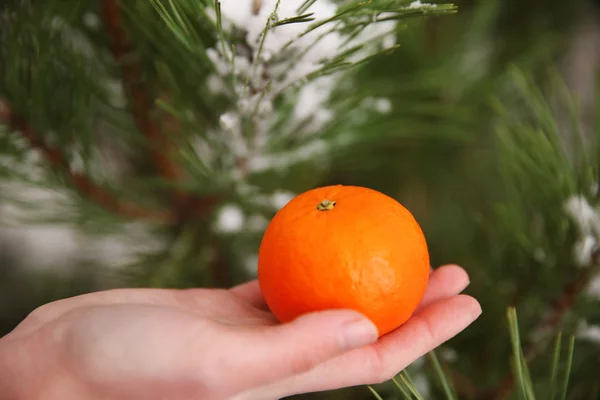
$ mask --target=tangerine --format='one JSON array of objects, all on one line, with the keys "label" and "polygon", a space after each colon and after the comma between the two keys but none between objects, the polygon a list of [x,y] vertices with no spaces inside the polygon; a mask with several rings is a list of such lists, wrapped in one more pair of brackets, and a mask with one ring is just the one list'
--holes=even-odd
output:
[{"label": "tangerine", "polygon": [[364,187],[336,185],[312,189],[298,195],[279,210],[270,222],[261,241],[258,258],[258,279],[262,293],[268,306],[280,322],[287,322],[305,313],[330,309],[349,308],[362,313],[376,325],[381,336],[404,324],[413,314],[425,293],[430,271],[428,247],[423,232],[412,214],[396,200],[380,192]]}]

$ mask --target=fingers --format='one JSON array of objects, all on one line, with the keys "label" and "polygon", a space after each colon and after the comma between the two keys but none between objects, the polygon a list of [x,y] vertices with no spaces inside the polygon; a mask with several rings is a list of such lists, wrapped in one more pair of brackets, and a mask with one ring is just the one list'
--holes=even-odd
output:
[{"label": "fingers", "polygon": [[[444,265],[432,271],[426,292],[419,308],[421,308],[436,301],[459,293],[467,287],[469,283],[469,277],[465,270],[459,266],[455,265]],[[260,290],[258,279],[232,287],[229,291],[242,298],[255,307],[264,310],[269,310]]]},{"label": "fingers", "polygon": [[250,304],[259,309],[267,311],[269,310],[269,308],[265,301],[259,286],[258,280],[255,280],[248,282],[232,287],[229,291],[237,296],[239,296]]},{"label": "fingers", "polygon": [[348,352],[292,379],[287,379],[276,384],[262,387],[257,395],[266,398],[279,398],[301,393],[324,391],[359,385],[380,383],[388,380],[414,361],[459,333],[474,321],[482,313],[479,303],[471,297],[464,295],[457,295],[434,303],[424,308],[400,328],[384,336],[375,344]]},{"label": "fingers", "polygon": [[[330,360],[314,369],[286,381],[284,392],[266,392],[274,397],[317,390],[326,390],[366,383],[372,383],[384,380],[381,375],[395,369],[392,362],[392,367],[386,366],[391,362],[386,358],[393,358],[407,365],[421,356],[414,356],[414,352],[424,354],[464,329],[470,322],[462,325],[455,314],[461,315],[469,320],[470,307],[479,308],[478,302],[467,296],[455,296],[469,285],[469,277],[465,270],[455,265],[445,265],[432,271],[427,289],[416,316],[396,332],[389,333],[377,343],[369,348],[356,350]],[[418,335],[421,341],[424,336],[414,331],[423,326],[423,320],[426,327],[431,327],[431,332],[440,331],[445,334],[429,335],[428,340],[422,341],[422,346],[412,346],[413,335]],[[255,294],[260,292],[258,283],[252,282],[238,287]],[[406,341],[405,345],[389,345],[395,337],[397,341]],[[412,352],[401,356],[397,353],[409,348]],[[369,368],[365,362],[370,356],[373,366]],[[391,348],[392,356],[385,356],[385,352]],[[297,386],[298,390],[290,391]],[[441,314],[445,319],[439,318]],[[396,373],[403,368],[391,373]]]},{"label": "fingers", "polygon": [[246,380],[247,387],[253,387],[301,374],[347,351],[374,343],[378,336],[377,328],[368,320],[358,313],[348,310],[333,310],[304,315],[291,322],[264,329],[234,333],[236,337],[229,340],[239,351],[229,350],[236,355],[233,366],[229,366],[230,375]]},{"label": "fingers", "polygon": [[[207,305],[201,301],[209,290],[214,295],[214,289],[194,289],[182,290],[160,289],[114,289],[77,296],[53,302],[43,306],[31,315],[27,324],[18,326],[12,333],[14,335],[27,334],[37,329],[44,324],[59,317],[65,313],[80,307],[107,304],[150,304],[172,306],[186,309],[193,312]],[[420,309],[434,302],[458,293],[463,290],[469,283],[468,274],[461,268],[454,265],[446,265],[438,268],[432,272],[426,293],[418,309]],[[229,292],[240,298],[248,304],[260,310],[269,311],[268,306],[264,300],[257,279],[231,288]]]},{"label": "fingers", "polygon": [[464,269],[456,265],[446,265],[440,267],[433,271],[430,277],[426,292],[419,306],[420,309],[439,300],[453,296],[463,291],[468,285],[470,281],[468,275]]},{"label": "fingers", "polygon": [[372,353],[375,375],[368,380],[380,381],[387,380],[411,363],[425,354],[458,334],[478,318],[482,311],[478,302],[472,297],[465,295],[458,295],[436,302],[423,309],[415,315],[404,325],[399,329],[381,338],[379,342],[372,347]]}]

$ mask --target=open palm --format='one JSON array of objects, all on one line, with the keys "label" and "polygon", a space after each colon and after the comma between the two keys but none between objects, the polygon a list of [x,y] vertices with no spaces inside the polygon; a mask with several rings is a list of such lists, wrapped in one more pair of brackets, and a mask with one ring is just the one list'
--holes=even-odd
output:
[{"label": "open palm", "polygon": [[[432,273],[426,295],[414,316],[400,328],[376,340],[374,327],[359,314],[348,310],[332,310],[308,315],[286,324],[279,324],[263,300],[256,280],[227,290],[213,289],[119,289],[93,293],[54,302],[37,309],[10,334],[0,340],[0,349],[14,357],[6,357],[25,374],[34,354],[44,354],[35,361],[37,371],[49,371],[31,376],[25,398],[64,399],[76,398],[147,399],[276,399],[290,395],[386,381],[409,364],[467,327],[481,312],[478,302],[467,295],[458,295],[468,284],[468,276],[459,266],[443,266]],[[340,341],[340,329],[353,323],[365,333],[359,341]],[[21,359],[5,349],[20,349],[17,353],[31,355]]]}]

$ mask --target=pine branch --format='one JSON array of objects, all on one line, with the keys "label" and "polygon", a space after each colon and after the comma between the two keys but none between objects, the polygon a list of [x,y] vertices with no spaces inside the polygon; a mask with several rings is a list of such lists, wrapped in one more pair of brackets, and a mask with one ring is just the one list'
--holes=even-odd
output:
[{"label": "pine branch", "polygon": [[175,215],[168,210],[150,209],[133,203],[120,200],[114,197],[111,193],[95,183],[83,174],[74,172],[70,170],[68,161],[61,151],[55,148],[48,146],[32,128],[25,119],[13,112],[9,105],[0,98],[0,123],[5,124],[26,138],[32,147],[37,148],[44,156],[50,165],[55,169],[63,173],[66,177],[81,194],[98,205],[107,210],[123,217],[150,220],[165,223],[169,223],[175,220]]},{"label": "pine branch", "polygon": [[[558,296],[551,302],[550,311],[547,315],[538,322],[534,331],[539,332],[555,332],[566,314],[574,305],[579,296],[593,277],[597,271],[597,266],[600,265],[600,249],[596,249],[592,255],[592,263],[583,269],[578,278],[564,285]],[[496,399],[504,399],[512,392],[515,382],[514,374],[510,372],[505,377],[496,387],[479,395],[477,398],[481,400]],[[539,356],[543,346],[539,342],[529,341],[523,352],[526,361],[530,362]]]},{"label": "pine branch", "polygon": [[[178,182],[182,177],[182,172],[176,163],[169,158],[171,143],[156,125],[150,119],[152,104],[151,96],[140,81],[142,74],[141,68],[131,57],[133,49],[123,27],[120,7],[117,0],[106,0],[101,2],[101,14],[112,45],[112,55],[121,68],[123,90],[127,94],[133,118],[138,128],[147,138],[150,148],[151,155],[160,174],[170,182]],[[185,194],[174,189],[173,197],[178,204],[184,200]]]},{"label": "pine branch", "polygon": [[[581,293],[585,288],[595,274],[596,270],[595,266],[587,266],[581,273],[577,279],[566,284],[558,297],[552,302],[550,313],[538,323],[536,330],[540,331],[551,332],[555,331],[560,324],[567,312],[572,309],[576,301]],[[539,353],[539,346],[535,343],[531,343],[526,349],[524,353],[527,360],[531,362]],[[596,251],[593,257],[600,258],[600,251]]]},{"label": "pine branch", "polygon": [[[140,66],[131,58],[133,48],[128,38],[122,22],[122,16],[118,0],[106,0],[101,2],[101,14],[108,34],[112,44],[112,51],[114,59],[121,67],[121,79],[123,90],[127,94],[133,118],[138,128],[145,136],[149,144],[151,156],[159,173],[170,183],[176,184],[182,180],[183,172],[179,167],[170,157],[173,152],[173,138],[168,136],[173,133],[172,129],[167,132],[161,129],[161,124],[153,123],[150,118],[153,104],[151,97],[146,87],[140,82],[139,78],[142,74]],[[184,190],[172,189],[171,195],[176,215],[176,223],[180,225],[191,219],[196,219],[205,216],[210,208],[216,201],[216,197],[203,197],[191,195]],[[171,123],[162,124],[162,127],[175,125]]]}]

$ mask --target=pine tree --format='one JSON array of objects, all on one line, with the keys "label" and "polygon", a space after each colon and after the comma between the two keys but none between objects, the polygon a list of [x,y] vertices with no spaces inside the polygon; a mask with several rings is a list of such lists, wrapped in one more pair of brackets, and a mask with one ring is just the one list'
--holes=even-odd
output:
[{"label": "pine tree", "polygon": [[484,313],[471,327],[385,384],[296,397],[324,399],[420,398],[429,399],[600,399],[600,385],[595,368],[600,361],[598,278],[600,227],[598,166],[600,27],[598,3],[482,0],[426,3],[412,0],[150,0],[146,1],[6,0],[0,7],[0,318],[0,332],[7,333],[34,308],[53,299],[116,286],[191,287],[228,287],[256,276],[256,254],[263,230],[273,214],[296,194],[315,186],[335,183],[365,185],[396,197],[413,212],[427,235],[433,266],[450,262],[462,264],[472,277],[468,293],[480,300]]}]

